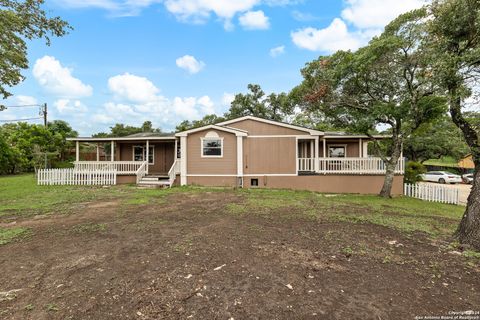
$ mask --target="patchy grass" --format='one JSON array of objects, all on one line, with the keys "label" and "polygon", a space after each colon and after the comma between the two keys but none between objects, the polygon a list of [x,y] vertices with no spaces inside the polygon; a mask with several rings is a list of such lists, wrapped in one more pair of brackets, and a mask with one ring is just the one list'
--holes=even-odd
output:
[{"label": "patchy grass", "polygon": [[[451,235],[463,213],[464,207],[426,202],[415,199],[400,197],[392,199],[385,199],[371,195],[331,195],[305,191],[259,189],[227,190],[238,193],[240,201],[225,203],[225,212],[240,216],[249,214],[290,219],[296,218],[317,219],[329,221],[340,221],[354,223],[371,223],[393,228],[407,232],[421,231],[434,236]],[[225,188],[178,187],[167,189],[140,189],[130,185],[121,185],[107,188],[76,186],[37,186],[33,175],[0,177],[0,218],[16,218],[24,216],[66,213],[74,213],[81,209],[83,203],[119,199],[125,208],[132,208],[139,205],[166,204],[169,196],[178,193],[193,196],[210,192],[226,192]]]},{"label": "patchy grass", "polygon": [[9,243],[15,240],[23,238],[29,235],[31,231],[27,228],[18,227],[16,228],[0,228],[0,245],[4,245]]}]

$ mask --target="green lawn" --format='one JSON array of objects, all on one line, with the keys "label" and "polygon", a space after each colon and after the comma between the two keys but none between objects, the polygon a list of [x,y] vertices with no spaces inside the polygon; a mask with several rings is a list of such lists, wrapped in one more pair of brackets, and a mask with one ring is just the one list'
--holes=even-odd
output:
[{"label": "green lawn", "polygon": [[[371,223],[390,227],[405,232],[421,231],[433,236],[447,236],[453,233],[464,211],[463,207],[428,202],[404,197],[385,199],[370,195],[328,195],[305,191],[254,189],[233,190],[217,188],[179,187],[168,189],[140,189],[130,185],[123,185],[104,188],[100,187],[58,186],[37,186],[33,175],[0,176],[0,222],[9,222],[18,219],[27,219],[35,215],[64,214],[76,214],[85,202],[119,200],[123,206],[131,208],[141,205],[153,205],[162,203],[170,194],[183,193],[187,195],[205,192],[232,192],[240,200],[225,204],[225,213],[237,215],[253,214],[264,215],[276,215],[280,218],[295,218],[324,219],[330,221],[343,221],[353,223]],[[0,229],[0,243],[6,243],[17,237],[27,235],[29,231],[22,228]]]}]

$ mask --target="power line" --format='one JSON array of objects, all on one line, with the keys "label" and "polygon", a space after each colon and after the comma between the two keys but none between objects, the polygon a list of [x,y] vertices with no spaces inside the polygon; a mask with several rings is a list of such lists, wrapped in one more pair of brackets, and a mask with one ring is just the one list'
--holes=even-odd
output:
[{"label": "power line", "polygon": [[32,104],[28,105],[19,105],[9,106],[5,106],[5,108],[16,108],[31,107],[40,107],[43,105],[37,104]]},{"label": "power line", "polygon": [[0,122],[12,122],[27,121],[32,120],[43,119],[43,117],[36,117],[34,118],[26,118],[20,119],[4,120],[0,120]]}]

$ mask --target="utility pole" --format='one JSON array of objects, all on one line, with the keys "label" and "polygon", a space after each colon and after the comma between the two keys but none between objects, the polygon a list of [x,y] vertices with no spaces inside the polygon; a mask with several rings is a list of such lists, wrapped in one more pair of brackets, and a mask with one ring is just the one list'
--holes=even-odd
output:
[{"label": "utility pole", "polygon": [[47,109],[47,103],[44,103],[42,106],[41,115],[43,115],[45,129],[46,128],[48,127],[47,114],[48,114]]},{"label": "utility pole", "polygon": [[[47,113],[48,115],[47,107],[47,103],[45,103],[41,106],[41,110],[40,114],[43,115],[44,122],[44,126],[46,130],[48,128]],[[47,151],[45,148],[44,166],[45,169],[47,169],[48,163]]]}]

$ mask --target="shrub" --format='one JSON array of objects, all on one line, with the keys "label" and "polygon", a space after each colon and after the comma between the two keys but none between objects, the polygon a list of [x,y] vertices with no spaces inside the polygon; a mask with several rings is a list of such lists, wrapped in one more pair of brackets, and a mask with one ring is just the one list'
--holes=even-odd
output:
[{"label": "shrub", "polygon": [[405,173],[404,178],[405,183],[409,183],[414,184],[422,180],[420,176],[422,174],[426,172],[427,171],[425,167],[422,163],[419,162],[409,161],[406,165]]}]

